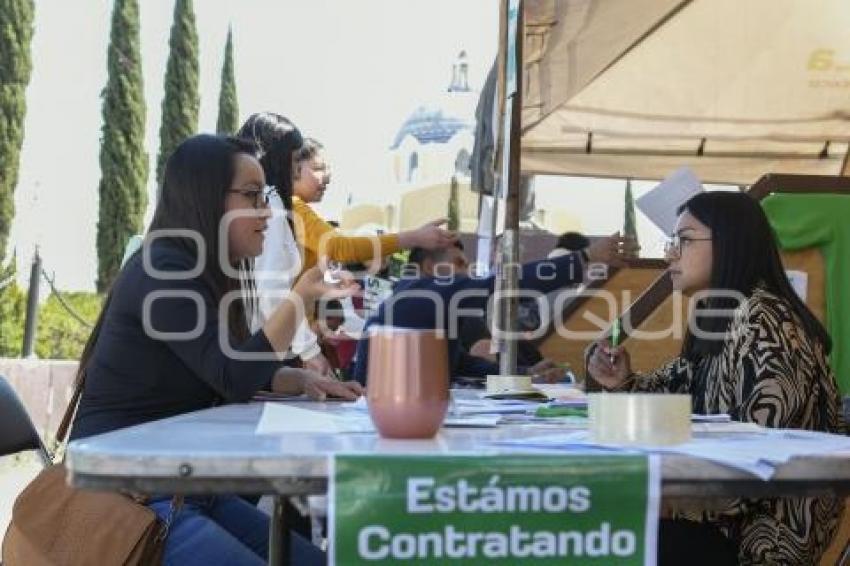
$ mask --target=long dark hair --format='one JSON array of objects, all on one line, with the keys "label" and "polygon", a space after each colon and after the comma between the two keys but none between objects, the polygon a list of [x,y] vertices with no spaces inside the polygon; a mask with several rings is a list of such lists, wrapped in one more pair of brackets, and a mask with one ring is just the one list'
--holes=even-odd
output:
[{"label": "long dark hair", "polygon": [[[167,160],[163,180],[162,192],[151,222],[150,231],[180,229],[187,229],[200,234],[206,244],[205,268],[200,277],[213,292],[213,298],[218,304],[228,292],[240,289],[240,281],[227,276],[219,265],[219,228],[225,213],[225,201],[236,172],[236,157],[240,154],[257,156],[257,148],[251,141],[238,138],[209,135],[198,135],[184,140]],[[243,301],[235,301],[229,315],[229,330],[237,339],[247,338],[245,307]],[[193,255],[197,255],[195,241],[185,238],[174,238],[175,242]],[[244,279],[250,281],[252,261],[241,261],[240,269],[248,274]]]},{"label": "long dark hair", "polygon": [[[686,211],[711,230],[713,253],[710,289],[734,291],[750,297],[758,286],[784,300],[798,318],[806,332],[821,343],[827,353],[831,350],[831,340],[827,331],[793,289],[789,282],[781,260],[775,235],[762,208],[756,200],[746,194],[730,192],[712,192],[698,194],[678,209],[679,214]],[[728,331],[732,319],[713,316],[699,319],[699,312],[702,308],[731,310],[737,306],[736,299],[727,297],[712,297],[700,302],[695,313],[699,327],[703,331],[720,334]],[[693,361],[704,355],[718,354],[722,349],[723,341],[695,337],[689,330],[684,340],[682,355]]]},{"label": "long dark hair", "polygon": [[[243,261],[239,267],[243,282],[227,276],[219,264],[219,227],[225,212],[225,199],[236,174],[236,157],[241,154],[256,156],[257,147],[249,141],[237,138],[211,135],[197,135],[184,140],[168,158],[165,167],[162,188],[149,231],[183,229],[199,234],[205,243],[204,269],[199,277],[212,291],[213,300],[218,304],[226,294],[252,282],[251,261]],[[92,332],[84,348],[78,369],[77,380],[82,380],[102,327],[112,294],[110,290]],[[244,301],[233,301],[228,317],[228,327],[232,335],[239,340],[246,338],[249,331]],[[192,238],[168,237],[164,239],[197,257],[197,245]]]},{"label": "long dark hair", "polygon": [[292,210],[293,178],[293,168],[297,153],[305,143],[300,132],[293,122],[281,115],[268,112],[252,114],[237,132],[237,136],[251,141],[257,145],[260,151],[260,161],[265,174],[267,183],[274,186],[280,196],[286,210]]}]

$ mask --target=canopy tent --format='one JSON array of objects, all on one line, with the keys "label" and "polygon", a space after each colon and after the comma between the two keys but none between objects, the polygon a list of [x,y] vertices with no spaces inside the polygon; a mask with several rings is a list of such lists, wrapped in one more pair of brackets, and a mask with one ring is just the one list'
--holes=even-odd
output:
[{"label": "canopy tent", "polygon": [[[751,185],[767,174],[850,175],[850,33],[850,11],[845,0],[668,0],[520,0],[523,8],[520,65],[521,128],[513,127],[510,147],[521,146],[520,169],[523,175],[550,174],[620,178],[661,179],[683,164],[693,169],[703,182]],[[499,144],[498,130],[502,81],[490,80],[482,94],[476,114],[478,123],[472,161],[474,189],[493,193],[493,157]],[[507,53],[505,7],[503,11],[499,62],[504,66]],[[506,232],[516,231],[516,213],[507,215]],[[508,182],[508,201],[518,193],[518,182]],[[504,248],[513,248],[513,238],[504,243]],[[508,282],[502,288],[515,288]]]},{"label": "canopy tent", "polygon": [[841,174],[850,139],[850,13],[846,0],[746,0],[525,0],[525,37],[523,58],[522,173],[660,179],[680,165],[689,165],[703,181],[749,185],[766,173]]}]

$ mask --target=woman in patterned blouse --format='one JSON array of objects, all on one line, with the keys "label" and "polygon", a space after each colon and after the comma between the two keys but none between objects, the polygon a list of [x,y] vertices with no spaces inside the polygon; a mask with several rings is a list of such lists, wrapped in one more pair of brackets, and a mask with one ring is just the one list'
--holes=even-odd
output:
[{"label": "woman in patterned blouse", "polygon": [[[739,193],[715,192],[700,194],[681,207],[675,233],[665,251],[675,289],[697,298],[680,356],[645,376],[631,372],[628,351],[600,341],[591,346],[588,356],[588,373],[607,390],[660,391],[691,394],[694,413],[727,413],[734,419],[771,427],[843,432],[840,395],[827,359],[832,341],[823,326],[795,293],[785,275],[773,233],[761,206],[749,196]],[[736,500],[711,511],[680,511],[660,524],[659,564],[815,564],[832,539],[843,504],[837,497]],[[709,316],[708,309],[725,309],[729,317]]]}]

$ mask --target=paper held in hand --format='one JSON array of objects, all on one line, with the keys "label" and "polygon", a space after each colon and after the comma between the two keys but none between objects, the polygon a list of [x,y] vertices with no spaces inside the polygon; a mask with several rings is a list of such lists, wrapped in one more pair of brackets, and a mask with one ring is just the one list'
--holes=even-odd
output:
[{"label": "paper held in hand", "polygon": [[704,191],[702,184],[689,167],[680,167],[668,176],[653,189],[635,201],[636,206],[666,235],[673,235],[677,218],[677,209],[691,198]]}]

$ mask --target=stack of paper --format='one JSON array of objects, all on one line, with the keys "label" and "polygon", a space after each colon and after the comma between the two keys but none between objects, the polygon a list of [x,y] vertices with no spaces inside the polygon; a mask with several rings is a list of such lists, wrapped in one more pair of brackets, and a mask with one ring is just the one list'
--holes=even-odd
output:
[{"label": "stack of paper", "polygon": [[480,399],[454,399],[451,406],[450,414],[454,416],[475,415],[484,415],[523,414],[532,411],[541,404],[540,403],[517,400],[498,400],[482,398]]},{"label": "stack of paper", "polygon": [[[558,451],[582,451],[588,448],[631,452],[637,450],[647,453],[667,453],[688,455],[723,464],[748,472],[762,479],[768,479],[773,476],[777,467],[794,457],[843,454],[850,456],[850,437],[809,431],[757,428],[758,432],[730,432],[742,427],[754,427],[751,423],[726,423],[703,423],[698,426],[712,426],[717,434],[693,437],[689,442],[672,446],[631,446],[627,447],[599,444],[590,439],[587,431],[580,431],[514,440],[499,441],[494,444]],[[724,434],[720,433],[723,427],[730,429]]]}]

